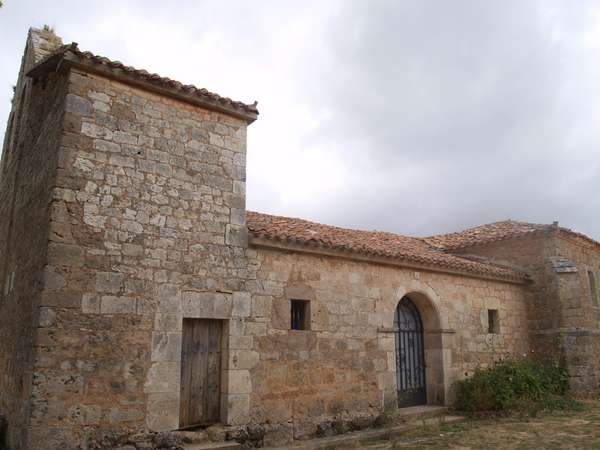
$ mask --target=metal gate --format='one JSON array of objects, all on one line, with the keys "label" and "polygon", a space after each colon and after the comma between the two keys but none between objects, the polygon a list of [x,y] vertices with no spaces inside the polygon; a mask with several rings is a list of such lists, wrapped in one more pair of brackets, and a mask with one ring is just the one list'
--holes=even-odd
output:
[{"label": "metal gate", "polygon": [[420,313],[412,301],[407,297],[403,297],[396,308],[394,324],[396,347],[396,370],[398,403],[398,407],[403,407],[426,404],[426,380],[424,356],[424,347],[423,328]]}]

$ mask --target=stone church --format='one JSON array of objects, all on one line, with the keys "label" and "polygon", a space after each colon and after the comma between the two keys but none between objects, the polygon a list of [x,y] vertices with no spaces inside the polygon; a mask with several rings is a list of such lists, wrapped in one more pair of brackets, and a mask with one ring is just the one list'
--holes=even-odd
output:
[{"label": "stone church", "polygon": [[524,356],[562,358],[569,368],[571,389],[578,393],[597,392],[600,384],[600,242],[560,226],[504,221],[445,235],[418,238],[383,232],[344,229],[301,220],[246,211],[245,194],[246,129],[258,116],[258,108],[84,51],[75,44],[66,45],[48,28],[29,32],[4,141],[0,177],[0,414],[4,417],[6,446],[11,449],[86,449],[104,434],[162,432],[219,424],[228,427],[260,426],[267,446],[312,437],[325,422],[340,421],[368,423],[388,409],[420,404],[451,405],[455,381],[501,358]]}]

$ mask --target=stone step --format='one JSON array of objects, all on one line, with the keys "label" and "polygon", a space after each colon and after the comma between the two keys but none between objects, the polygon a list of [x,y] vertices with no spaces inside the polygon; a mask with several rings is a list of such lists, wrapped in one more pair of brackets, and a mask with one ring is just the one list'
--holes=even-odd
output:
[{"label": "stone step", "polygon": [[[302,450],[334,450],[348,446],[354,445],[365,440],[378,439],[384,439],[388,440],[402,435],[408,431],[413,430],[425,425],[433,425],[447,423],[454,423],[464,420],[464,417],[460,416],[445,415],[441,415],[427,416],[418,418],[399,425],[395,425],[378,429],[372,429],[348,433],[341,435],[330,437],[307,440],[302,442],[297,441],[290,445],[283,447],[269,447],[270,450],[283,450],[287,449]],[[429,410],[428,414],[438,414],[438,411]]]},{"label": "stone step", "polygon": [[184,442],[191,443],[202,443],[208,441],[209,439],[208,433],[204,430],[187,431],[178,431],[173,433],[184,439]]},{"label": "stone step", "polygon": [[240,450],[241,446],[238,442],[229,441],[227,442],[213,442],[195,443],[183,444],[182,448],[186,450]]},{"label": "stone step", "polygon": [[448,408],[444,406],[424,405],[420,405],[418,406],[401,408],[397,410],[398,417],[399,417],[406,422],[423,421],[427,419],[443,416],[447,414]]}]

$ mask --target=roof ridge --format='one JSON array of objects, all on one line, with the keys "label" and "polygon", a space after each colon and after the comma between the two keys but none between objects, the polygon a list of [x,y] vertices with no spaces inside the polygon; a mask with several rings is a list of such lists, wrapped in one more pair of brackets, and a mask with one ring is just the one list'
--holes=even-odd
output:
[{"label": "roof ridge", "polygon": [[[275,219],[289,220],[342,231],[348,233],[356,232],[370,234],[369,238],[385,236],[414,240],[428,246],[430,251],[439,252],[446,252],[475,245],[489,243],[519,237],[532,233],[537,233],[555,229],[573,236],[578,237],[600,247],[600,243],[586,235],[565,227],[560,227],[554,224],[548,224],[520,221],[512,219],[508,219],[475,226],[459,231],[421,237],[411,236],[388,231],[370,230],[348,228],[331,225],[300,218],[263,213],[252,211],[247,211],[247,213],[271,217]],[[446,243],[436,242],[450,237],[461,236],[469,236],[469,232],[479,229],[484,230],[489,229],[502,224],[516,225],[531,228],[527,230],[508,230],[505,234],[493,236],[482,237],[478,237],[477,241],[465,239],[465,242],[452,244]]]},{"label": "roof ridge", "polygon": [[466,232],[478,229],[483,228],[504,224],[515,224],[534,227],[551,227],[551,224],[547,224],[521,221],[512,219],[503,220],[471,226],[462,230],[445,233],[436,234],[423,237],[425,239],[449,235],[462,234]]},{"label": "roof ridge", "polygon": [[187,100],[194,99],[202,102],[202,106],[239,117],[251,122],[258,117],[257,101],[249,104],[216,94],[204,88],[199,88],[191,84],[185,84],[167,77],[129,66],[115,60],[86,51],[81,51],[75,41],[61,46],[34,65],[27,75],[36,78],[41,76],[48,71],[57,70],[61,61],[65,61],[73,66],[125,81],[137,80],[137,85],[142,85],[147,88],[152,85],[164,92]]},{"label": "roof ridge", "polygon": [[279,248],[279,241],[296,248],[320,252],[323,248],[358,255],[359,259],[363,256],[374,257],[410,266],[435,268],[439,271],[451,273],[470,273],[476,276],[523,282],[528,278],[527,274],[497,263],[491,264],[487,261],[474,261],[465,257],[446,252],[426,242],[420,238],[385,232],[348,229],[301,219],[247,211],[247,229],[259,245],[266,245],[267,241],[276,242],[275,247]]},{"label": "roof ridge", "polygon": [[412,239],[419,240],[422,238],[397,233],[388,231],[373,230],[369,230],[356,228],[350,228],[327,224],[297,217],[283,216],[247,210],[246,213],[255,214],[263,216],[267,216],[275,218],[285,219],[289,219],[319,226],[341,230],[351,232],[357,232],[375,234],[384,234],[392,236],[397,236]]},{"label": "roof ridge", "polygon": [[433,246],[449,251],[461,249],[519,237],[535,233],[547,232],[554,229],[558,229],[557,224],[543,224],[519,221],[511,219],[499,221],[468,228],[460,231],[442,234],[428,236],[424,238],[424,241]]}]

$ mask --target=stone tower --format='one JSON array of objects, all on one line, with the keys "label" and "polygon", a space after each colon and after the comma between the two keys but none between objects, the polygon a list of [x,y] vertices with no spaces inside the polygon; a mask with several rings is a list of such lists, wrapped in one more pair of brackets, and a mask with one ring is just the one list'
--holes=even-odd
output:
[{"label": "stone tower", "polygon": [[214,426],[211,436],[259,445],[290,445],[296,440],[373,425],[389,409],[414,404],[436,406],[452,403],[455,382],[500,359],[530,354],[566,364],[574,392],[597,393],[600,386],[600,242],[559,226],[503,221],[455,233],[422,238],[334,227],[303,220],[245,211],[246,127],[258,117],[257,108],[77,49],[77,44],[64,45],[50,29],[30,30],[13,101],[0,167],[0,443],[15,449],[106,449],[136,442],[136,448],[163,448],[182,435],[173,430]]},{"label": "stone tower", "polygon": [[[236,317],[248,307],[245,211],[246,126],[257,118],[256,105],[247,105],[79,50],[76,44],[66,45],[49,29],[31,29],[29,33],[4,143],[0,183],[0,277],[0,340],[4,345],[0,362],[0,414],[6,415],[8,444],[12,449],[83,448],[100,433],[174,430],[179,428],[182,331],[182,319],[204,318],[223,321],[222,350],[234,348],[244,335]],[[232,425],[248,412],[247,372],[224,367],[220,388],[220,420]]]}]

